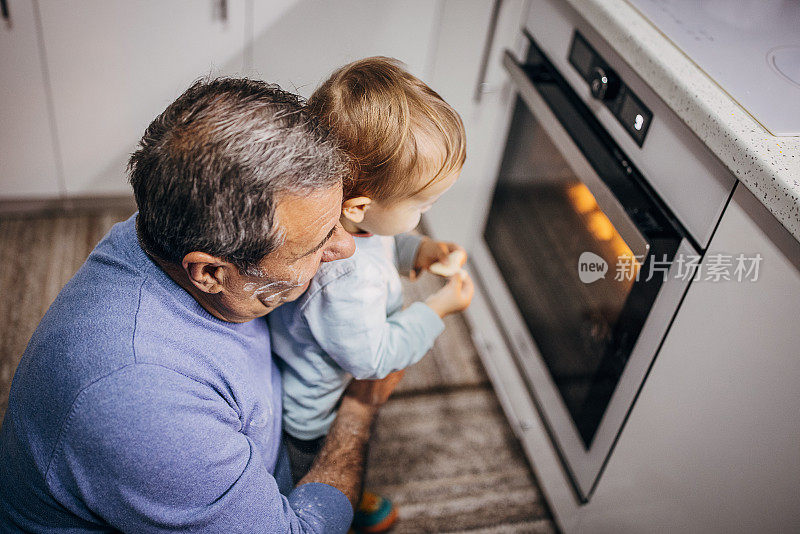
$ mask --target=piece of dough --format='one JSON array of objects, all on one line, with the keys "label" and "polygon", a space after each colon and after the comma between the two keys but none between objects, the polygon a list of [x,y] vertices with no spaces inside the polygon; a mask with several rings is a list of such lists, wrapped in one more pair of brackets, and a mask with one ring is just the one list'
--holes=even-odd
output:
[{"label": "piece of dough", "polygon": [[466,260],[466,253],[462,250],[455,250],[448,255],[447,259],[443,262],[436,262],[429,267],[429,271],[434,274],[444,277],[450,277],[460,272],[462,263]]}]

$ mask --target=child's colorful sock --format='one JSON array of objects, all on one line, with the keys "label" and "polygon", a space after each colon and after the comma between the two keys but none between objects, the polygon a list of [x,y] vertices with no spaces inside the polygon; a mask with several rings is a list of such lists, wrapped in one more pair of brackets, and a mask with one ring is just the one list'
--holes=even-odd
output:
[{"label": "child's colorful sock", "polygon": [[368,491],[364,491],[354,516],[353,527],[354,531],[360,534],[374,534],[386,532],[392,527],[398,518],[396,510],[388,499]]}]

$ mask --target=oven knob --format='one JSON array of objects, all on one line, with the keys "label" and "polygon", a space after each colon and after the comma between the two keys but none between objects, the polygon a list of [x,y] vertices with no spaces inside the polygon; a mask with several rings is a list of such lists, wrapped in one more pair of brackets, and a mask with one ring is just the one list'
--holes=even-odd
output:
[{"label": "oven knob", "polygon": [[600,100],[610,100],[616,95],[619,85],[619,81],[613,71],[607,70],[597,66],[592,73],[590,84],[591,92],[594,97]]}]

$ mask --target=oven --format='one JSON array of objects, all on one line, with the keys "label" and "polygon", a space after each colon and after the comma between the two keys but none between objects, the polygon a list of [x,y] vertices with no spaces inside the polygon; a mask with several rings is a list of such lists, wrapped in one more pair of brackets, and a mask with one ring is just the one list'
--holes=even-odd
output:
[{"label": "oven", "polygon": [[[691,279],[692,269],[702,257],[702,244],[684,226],[652,183],[627,154],[627,150],[641,150],[647,143],[650,126],[657,118],[636,92],[621,79],[580,32],[572,30],[565,55],[557,68],[532,34],[526,32],[528,54],[520,60],[507,51],[502,61],[513,87],[513,106],[508,135],[480,240],[472,249],[471,263],[527,387],[580,501],[588,501]],[[575,79],[586,85],[576,90],[590,91],[595,101],[592,107],[576,92]],[[568,81],[561,71],[571,69]],[[605,121],[597,120],[599,108]]]}]

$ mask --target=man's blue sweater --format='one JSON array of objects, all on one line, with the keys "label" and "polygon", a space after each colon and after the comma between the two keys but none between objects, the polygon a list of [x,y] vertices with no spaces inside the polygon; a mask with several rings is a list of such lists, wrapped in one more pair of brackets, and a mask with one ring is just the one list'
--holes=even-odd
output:
[{"label": "man's blue sweater", "polygon": [[52,304],[31,339],[16,372],[0,437],[0,531],[65,532],[123,531],[128,532],[346,532],[352,517],[352,507],[342,492],[325,484],[307,484],[292,490],[281,447],[281,381],[270,353],[269,332],[263,318],[236,325],[214,318],[168,276],[142,250],[136,237],[135,216],[113,227]]}]

